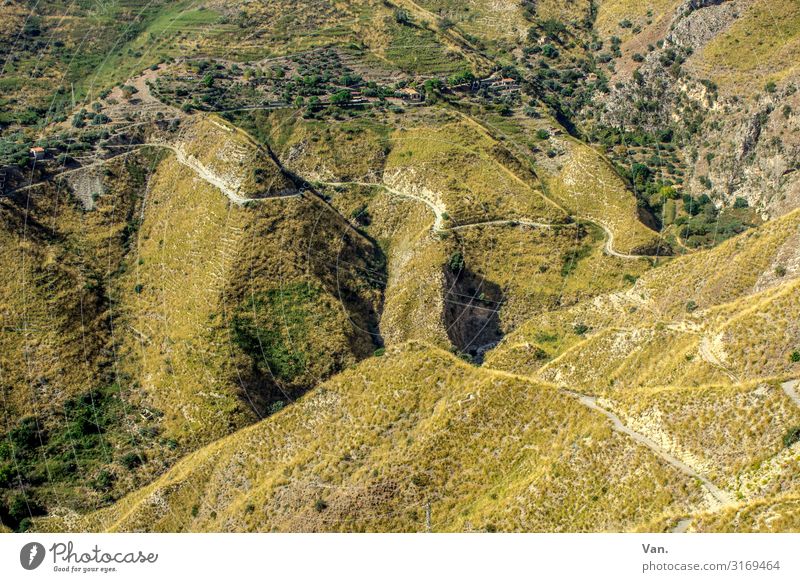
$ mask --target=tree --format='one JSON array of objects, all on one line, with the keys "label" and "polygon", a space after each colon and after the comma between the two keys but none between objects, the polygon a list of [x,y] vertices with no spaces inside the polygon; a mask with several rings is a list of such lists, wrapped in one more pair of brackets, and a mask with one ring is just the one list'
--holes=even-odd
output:
[{"label": "tree", "polygon": [[139,92],[134,86],[128,85],[123,85],[121,88],[122,94],[125,99],[128,100],[135,94]]},{"label": "tree", "polygon": [[561,22],[555,19],[551,18],[539,22],[539,26],[546,37],[551,40],[563,44],[563,37],[567,32],[566,26]]},{"label": "tree", "polygon": [[446,17],[442,17],[437,22],[439,29],[443,32],[445,32],[453,27],[455,24],[453,21]]},{"label": "tree", "polygon": [[351,102],[352,96],[350,92],[346,90],[342,90],[333,94],[330,98],[330,103],[333,105],[343,105]]},{"label": "tree", "polygon": [[464,72],[456,73],[452,75],[448,78],[448,85],[453,86],[467,83],[471,83],[476,77],[469,71]]},{"label": "tree", "polygon": [[550,58],[555,58],[559,55],[559,51],[551,44],[548,43],[542,46],[542,53],[545,57]]},{"label": "tree", "polygon": [[412,25],[412,20],[410,15],[408,11],[403,9],[398,9],[394,10],[394,15],[395,21],[399,24],[403,25],[408,26]]}]

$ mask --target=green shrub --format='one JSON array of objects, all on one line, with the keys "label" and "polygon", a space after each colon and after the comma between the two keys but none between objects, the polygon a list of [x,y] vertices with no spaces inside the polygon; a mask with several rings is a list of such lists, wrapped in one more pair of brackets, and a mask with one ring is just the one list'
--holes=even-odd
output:
[{"label": "green shrub", "polygon": [[783,443],[786,448],[790,447],[796,443],[800,441],[800,426],[795,426],[786,433],[783,438]]},{"label": "green shrub", "polygon": [[450,255],[447,265],[451,272],[456,274],[460,272],[464,269],[465,265],[464,259],[462,253],[457,251]]},{"label": "green shrub", "polygon": [[93,485],[92,485],[94,489],[103,491],[107,491],[111,489],[116,479],[116,476],[108,470],[104,469],[98,475],[94,480]]},{"label": "green shrub", "polygon": [[255,366],[262,371],[270,373],[276,378],[290,381],[302,373],[306,366],[308,355],[304,351],[297,349],[309,332],[309,320],[310,310],[319,295],[319,291],[302,282],[279,289],[274,289],[254,295],[238,310],[232,319],[231,328],[233,340],[245,353],[251,357]]},{"label": "green shrub", "polygon": [[133,452],[129,452],[120,459],[120,463],[127,469],[131,471],[137,468],[144,462],[145,458],[143,453]]},{"label": "green shrub", "polygon": [[626,283],[635,284],[638,279],[638,277],[627,273],[623,275],[623,279]]}]

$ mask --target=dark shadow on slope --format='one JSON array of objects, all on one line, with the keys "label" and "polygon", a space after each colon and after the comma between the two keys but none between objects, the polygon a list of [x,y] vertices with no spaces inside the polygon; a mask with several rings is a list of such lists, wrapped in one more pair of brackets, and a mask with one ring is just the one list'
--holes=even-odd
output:
[{"label": "dark shadow on slope", "polygon": [[455,252],[443,269],[447,286],[444,299],[444,321],[450,341],[459,352],[470,357],[472,361],[478,364],[482,363],[484,354],[501,340],[503,336],[499,315],[504,299],[502,289],[496,284],[473,272],[465,265],[461,253]]}]

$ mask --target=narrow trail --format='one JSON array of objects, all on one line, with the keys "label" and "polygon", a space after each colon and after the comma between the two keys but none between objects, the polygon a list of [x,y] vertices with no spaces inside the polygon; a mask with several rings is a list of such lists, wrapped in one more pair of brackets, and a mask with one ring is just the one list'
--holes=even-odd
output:
[{"label": "narrow trail", "polygon": [[[606,236],[606,241],[603,248],[606,254],[622,259],[629,260],[633,260],[651,258],[661,258],[661,255],[628,254],[615,250],[614,245],[614,234],[610,227],[594,218],[578,215],[571,212],[556,200],[546,194],[544,189],[541,194],[545,200],[568,215],[574,216],[579,220],[595,224],[603,230]],[[482,123],[471,116],[463,112],[456,109],[455,111],[466,121],[495,139],[491,130]],[[517,155],[522,155],[519,150],[520,146],[513,138],[502,132],[500,132],[506,143],[512,144],[517,150]],[[525,183],[521,178],[503,166],[506,172],[516,180]]]},{"label": "narrow trail", "polygon": [[[715,510],[728,506],[735,505],[735,501],[731,495],[718,487],[705,476],[661,447],[658,443],[625,425],[618,415],[599,405],[596,397],[587,395],[571,390],[550,385],[561,393],[575,399],[584,406],[606,417],[611,422],[612,428],[651,450],[655,454],[685,475],[696,480],[701,483],[711,502],[710,509]],[[536,383],[529,377],[509,372],[489,368],[484,370],[493,375],[517,379],[525,382]],[[689,526],[691,519],[687,518],[680,520],[678,527],[684,527],[682,531]],[[797,384],[800,380],[795,380],[784,384]]]},{"label": "narrow trail", "polygon": [[624,253],[614,250],[614,233],[609,227],[602,223],[595,220],[591,220],[584,218],[581,219],[597,225],[604,231],[606,238],[603,249],[606,254],[622,259],[630,260],[633,259],[659,258],[659,255],[637,255]]},{"label": "narrow trail", "polygon": [[703,360],[721,371],[734,383],[740,383],[741,381],[737,375],[726,365],[724,355],[720,353],[720,349],[714,345],[721,336],[711,337],[703,334],[698,345],[698,353]]},{"label": "narrow trail", "polygon": [[551,229],[570,225],[566,224],[558,224],[537,222],[524,219],[500,219],[496,220],[493,220],[469,223],[453,226],[446,230],[456,231],[475,227],[505,225],[520,225],[535,228]]},{"label": "narrow trail", "polygon": [[137,150],[131,150],[90,164],[67,170],[62,171],[52,175],[47,179],[14,189],[2,195],[7,197],[13,194],[23,192],[38,187],[47,183],[52,180],[59,179],[65,176],[75,173],[92,169],[92,168],[99,167],[107,163],[116,159],[125,157],[133,153]]},{"label": "narrow trail", "polygon": [[452,231],[456,231],[485,226],[516,225],[527,226],[533,228],[540,228],[549,229],[567,226],[567,224],[538,222],[520,218],[508,219],[498,219],[469,223],[448,227],[444,227],[446,208],[420,196],[400,191],[390,187],[383,183],[350,181],[352,182],[319,182],[325,186],[337,187],[355,185],[382,189],[395,196],[416,200],[423,203],[433,211],[435,216],[435,221],[432,229],[434,233]]},{"label": "narrow trail", "polygon": [[562,392],[576,398],[582,405],[602,414],[611,421],[613,429],[626,435],[638,443],[647,447],[664,460],[687,476],[696,479],[702,484],[712,501],[711,509],[715,510],[735,503],[730,495],[716,486],[706,477],[698,472],[693,468],[659,446],[656,442],[626,426],[617,415],[597,404],[597,398],[561,388]]},{"label": "narrow trail", "polygon": [[444,225],[446,210],[443,205],[438,205],[431,201],[422,197],[412,194],[399,191],[383,183],[373,182],[367,182],[352,181],[348,182],[318,182],[324,186],[339,187],[343,187],[355,185],[367,187],[380,188],[395,196],[412,199],[421,202],[430,208],[434,212],[435,220],[432,229],[434,233],[441,232],[447,230]]},{"label": "narrow trail", "polygon": [[[792,400],[794,404],[800,408],[800,393],[798,393],[798,388],[800,385],[800,379],[794,379],[781,382],[781,387],[785,394]],[[691,525],[693,521],[693,516],[687,516],[680,519],[670,533],[685,533]]]}]

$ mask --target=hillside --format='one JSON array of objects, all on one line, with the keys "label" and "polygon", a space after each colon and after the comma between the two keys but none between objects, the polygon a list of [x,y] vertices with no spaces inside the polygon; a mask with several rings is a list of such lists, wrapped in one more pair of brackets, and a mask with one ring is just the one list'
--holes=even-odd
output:
[{"label": "hillside", "polygon": [[[698,486],[644,448],[610,430],[600,415],[593,414],[551,387],[475,369],[440,351],[411,343],[361,364],[272,418],[194,454],[148,488],[82,523],[67,515],[43,527],[116,530],[337,531],[424,531],[428,507],[432,530],[613,531],[666,511],[679,511],[703,502]],[[565,507],[576,507],[592,499],[591,509],[580,513],[565,513]]]},{"label": "hillside", "polygon": [[469,0],[225,1],[7,2],[0,6],[0,405],[0,530],[17,531],[797,531],[800,440],[800,172],[798,69],[800,9],[795,1],[715,0]]}]

